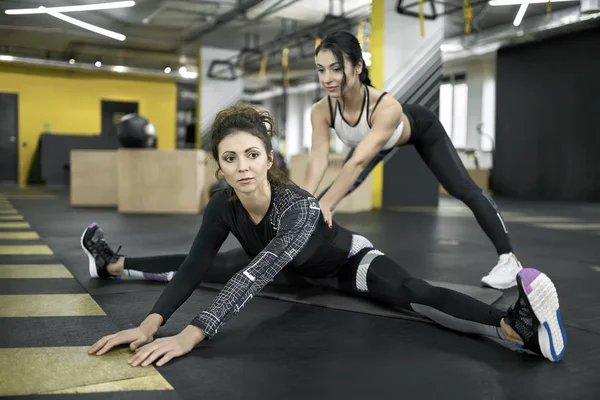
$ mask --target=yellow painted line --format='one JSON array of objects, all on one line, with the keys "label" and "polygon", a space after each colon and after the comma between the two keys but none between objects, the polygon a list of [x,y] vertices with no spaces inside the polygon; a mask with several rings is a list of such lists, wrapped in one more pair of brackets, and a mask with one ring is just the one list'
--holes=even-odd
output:
[{"label": "yellow painted line", "polygon": [[18,264],[0,265],[0,279],[29,279],[52,278],[73,278],[73,276],[65,266],[61,264],[24,264],[22,265]]},{"label": "yellow painted line", "polygon": [[562,217],[542,216],[508,216],[503,218],[507,222],[537,223],[571,223],[579,220],[575,218]]},{"label": "yellow painted line", "polygon": [[[386,207],[386,209],[393,211],[411,213],[426,213],[442,215],[473,215],[472,211],[468,207],[456,206],[443,206],[439,207],[431,206],[401,206],[397,207]],[[514,212],[503,212],[502,215],[505,216],[516,216],[521,214]]]},{"label": "yellow painted line", "polygon": [[46,245],[0,245],[0,255],[50,255],[54,254],[50,248]]},{"label": "yellow painted line", "polygon": [[0,222],[0,229],[17,228],[31,228],[28,222]]},{"label": "yellow painted line", "polygon": [[7,194],[5,199],[17,199],[21,200],[36,199],[55,199],[56,197],[55,195],[47,194]]},{"label": "yellow painted line", "polygon": [[157,373],[156,375],[149,376],[116,381],[111,382],[79,387],[51,392],[43,393],[46,394],[64,394],[87,393],[103,393],[112,392],[137,391],[173,390],[172,386],[166,380],[163,376]]},{"label": "yellow painted line", "polygon": [[19,212],[15,209],[4,209],[0,208],[0,215],[5,215],[16,214]]},{"label": "yellow painted line", "polygon": [[31,231],[32,232],[0,232],[0,239],[17,240],[36,240],[40,239],[39,235],[35,232]]},{"label": "yellow painted line", "polygon": [[23,216],[16,214],[14,215],[0,215],[0,221],[5,221],[9,220],[13,221],[18,220],[23,220],[24,218]]},{"label": "yellow painted line", "polygon": [[552,224],[537,224],[536,226],[544,228],[552,229],[575,230],[595,230],[600,229],[600,223],[580,224],[569,224],[565,223],[563,224],[557,223]]},{"label": "yellow painted line", "polygon": [[46,295],[0,295],[0,317],[48,317],[71,316],[103,316],[105,313],[89,294],[50,294]]},{"label": "yellow painted line", "polygon": [[[119,348],[101,356],[87,355],[88,346],[77,346],[75,347],[49,347],[15,348],[0,349],[0,367],[3,376],[0,391],[0,396],[11,396],[45,394],[61,392],[70,393],[78,388],[83,388],[83,393],[96,391],[115,390],[125,391],[132,390],[140,390],[144,382],[152,382],[151,390],[173,390],[172,386],[165,381],[154,367],[131,367],[126,361],[133,353],[127,348]],[[154,378],[146,380],[140,378]]]}]

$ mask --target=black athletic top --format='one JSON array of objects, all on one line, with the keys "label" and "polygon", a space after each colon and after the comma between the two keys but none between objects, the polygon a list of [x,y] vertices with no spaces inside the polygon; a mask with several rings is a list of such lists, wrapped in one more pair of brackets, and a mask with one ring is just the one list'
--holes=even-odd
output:
[{"label": "black athletic top", "polygon": [[206,270],[211,267],[216,254],[230,232],[236,237],[245,251],[252,260],[247,267],[233,276],[205,311],[201,312],[191,323],[203,330],[208,338],[214,336],[221,325],[234,315],[258,292],[266,285],[285,267],[310,278],[323,278],[333,276],[348,257],[352,243],[352,234],[334,223],[331,229],[325,223],[317,200],[309,193],[294,185],[288,185],[280,191],[272,185],[270,206],[263,220],[255,225],[239,201],[230,200],[233,188],[223,189],[212,196],[206,208],[201,226],[188,255],[173,278],[169,283],[150,313],[160,314],[165,322],[188,298],[200,283]]}]

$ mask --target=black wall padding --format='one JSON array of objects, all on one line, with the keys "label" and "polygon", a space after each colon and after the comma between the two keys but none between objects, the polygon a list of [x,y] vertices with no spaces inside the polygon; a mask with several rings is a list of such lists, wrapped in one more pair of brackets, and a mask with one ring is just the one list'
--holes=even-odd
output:
[{"label": "black wall padding", "polygon": [[119,144],[116,136],[106,135],[94,135],[90,136],[84,135],[42,134],[39,141],[40,153],[40,171],[41,177],[47,185],[70,185],[70,156],[71,150],[115,150],[119,148]]},{"label": "black wall padding", "polygon": [[562,36],[542,41],[499,50],[497,58],[497,83],[496,144],[493,173],[495,194],[521,199],[571,201],[600,201],[600,58],[600,28]]},{"label": "black wall padding", "polygon": [[[439,199],[439,184],[436,178],[423,161],[413,145],[399,147],[385,162],[385,166],[383,170],[383,181],[382,208],[389,209],[408,206],[437,206]],[[439,116],[439,91],[442,81],[442,61],[441,52],[438,50],[430,53],[420,66],[418,72],[407,89],[395,96],[401,104],[417,104],[427,108]]]}]

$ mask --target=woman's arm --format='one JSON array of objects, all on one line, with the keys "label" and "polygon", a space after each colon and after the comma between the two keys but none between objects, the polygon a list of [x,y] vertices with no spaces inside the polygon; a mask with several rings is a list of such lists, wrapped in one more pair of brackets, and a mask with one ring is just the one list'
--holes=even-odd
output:
[{"label": "woman's arm", "polygon": [[394,99],[390,96],[386,96],[380,103],[373,116],[373,121],[371,129],[368,134],[364,137],[355,149],[351,158],[345,163],[340,172],[327,192],[321,199],[320,203],[324,213],[325,221],[330,224],[331,212],[346,195],[356,180],[369,162],[381,151],[401,122],[403,113],[401,105]]},{"label": "woman's arm", "polygon": [[253,259],[245,269],[240,271],[233,276],[205,311],[201,312],[190,324],[201,329],[205,336],[209,338],[215,335],[222,324],[239,312],[248,301],[277,275],[304,247],[315,229],[320,218],[320,210],[317,200],[311,197],[297,201],[286,210],[279,225],[277,236]]},{"label": "woman's arm", "polygon": [[[222,219],[227,207],[227,196],[225,192],[221,192],[214,195],[210,200],[205,210],[201,226],[188,254],[171,281],[169,283],[150,312],[147,319],[155,315],[162,317],[161,325],[167,322],[170,317],[189,297],[198,286],[208,268],[212,267],[213,261],[221,246],[227,237],[229,230]],[[148,326],[155,326],[149,322]]]},{"label": "woman's arm", "polygon": [[330,132],[327,114],[323,111],[325,108],[320,102],[312,106],[311,113],[312,139],[311,151],[305,174],[303,189],[314,195],[315,195],[318,188],[327,169],[330,144]]},{"label": "woman's arm", "polygon": [[[220,217],[227,200],[224,193],[219,193],[212,197],[205,211],[201,227],[195,239],[189,254],[180,267],[174,277],[167,286],[150,313],[138,327],[125,330],[103,337],[88,349],[89,354],[103,355],[116,346],[124,344],[129,344],[131,350],[137,350],[154,341],[154,336],[158,330],[178,307],[188,298],[200,282],[205,272],[212,264],[213,259],[219,248],[226,238],[229,231]],[[187,329],[184,336],[191,343],[198,343],[201,339],[199,332]]]}]

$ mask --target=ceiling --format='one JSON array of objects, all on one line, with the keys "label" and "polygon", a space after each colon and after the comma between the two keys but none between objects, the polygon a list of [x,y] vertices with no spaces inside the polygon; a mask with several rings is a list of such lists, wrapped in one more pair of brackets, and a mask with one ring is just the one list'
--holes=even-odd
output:
[{"label": "ceiling", "polygon": [[[126,35],[126,40],[122,42],[99,35],[44,14],[28,15],[5,15],[4,9],[37,7],[42,4],[47,7],[100,3],[108,0],[2,0],[0,4],[0,54],[66,60],[73,58],[78,61],[92,63],[98,60],[106,64],[162,69],[169,66],[175,69],[182,65],[194,66],[197,50],[201,45],[240,50],[245,47],[262,47],[269,43],[286,36],[291,40],[292,36],[287,34],[306,28],[314,36],[317,24],[321,24],[327,14],[368,17],[370,10],[370,0],[188,0],[137,0],[135,6],[127,8],[68,13],[72,17]],[[283,46],[279,43],[279,52]]]},{"label": "ceiling", "polygon": [[[368,18],[372,0],[136,0],[134,7],[118,9],[68,13],[72,17],[126,35],[126,41],[110,39],[44,14],[30,15],[5,15],[4,10],[14,8],[34,8],[42,4],[47,7],[89,4],[116,0],[0,0],[0,53],[20,57],[30,57],[64,62],[73,58],[78,63],[93,63],[98,60],[107,65],[120,65],[161,71],[168,66],[175,70],[184,65],[193,71],[196,65],[197,49],[203,45],[229,49],[260,48],[259,54],[249,58],[245,65],[247,70],[257,72],[260,64],[260,52],[270,52],[269,69],[273,83],[281,80],[281,48],[290,47],[290,60],[292,67],[292,79],[305,80],[314,76],[314,60],[312,56],[315,36],[339,29],[354,28],[360,19]],[[491,7],[487,1],[471,0],[473,7],[472,31],[477,33],[501,26],[510,30],[519,6]],[[456,10],[445,18],[445,37],[452,37],[464,35],[463,0],[436,1],[437,6]],[[530,5],[524,20],[546,14],[546,3]],[[578,0],[552,4],[553,11],[580,4]],[[403,4],[411,11],[418,12],[418,0],[403,0]]]}]

